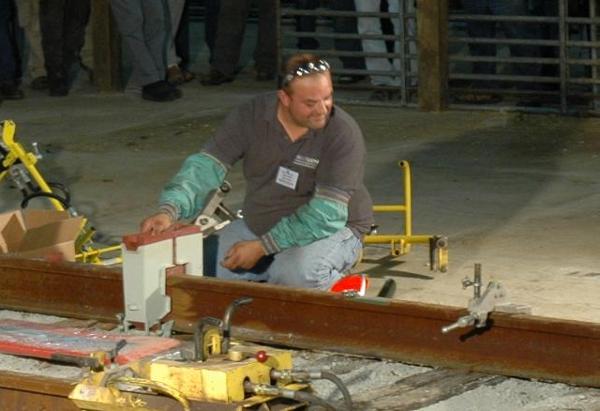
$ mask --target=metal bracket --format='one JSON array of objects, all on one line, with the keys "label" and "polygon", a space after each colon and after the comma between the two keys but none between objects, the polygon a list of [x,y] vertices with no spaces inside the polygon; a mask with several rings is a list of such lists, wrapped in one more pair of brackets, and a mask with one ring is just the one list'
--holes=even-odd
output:
[{"label": "metal bracket", "polygon": [[221,229],[227,225],[232,221],[241,217],[241,213],[234,213],[226,207],[223,203],[224,198],[231,189],[231,184],[225,180],[220,187],[212,191],[208,196],[206,204],[198,216],[194,221],[194,224],[200,227],[203,233],[204,237],[206,237]]},{"label": "metal bracket", "polygon": [[462,280],[463,289],[472,286],[474,291],[474,297],[469,300],[468,308],[469,314],[461,317],[454,323],[443,327],[440,332],[447,333],[458,328],[473,326],[476,328],[482,328],[486,326],[489,313],[495,310],[497,305],[504,304],[507,296],[507,292],[499,282],[493,281],[489,282],[483,294],[481,294],[482,281],[481,270],[481,264],[477,263],[475,266],[474,278],[472,281],[467,277]]}]

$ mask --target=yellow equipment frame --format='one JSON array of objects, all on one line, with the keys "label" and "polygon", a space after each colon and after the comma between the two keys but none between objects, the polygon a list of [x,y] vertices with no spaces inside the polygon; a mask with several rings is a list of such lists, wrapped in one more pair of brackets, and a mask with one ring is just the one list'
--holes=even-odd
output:
[{"label": "yellow equipment frame", "polygon": [[429,244],[429,250],[430,270],[437,271],[446,272],[448,265],[448,244],[447,237],[438,235],[414,235],[412,231],[412,176],[409,162],[405,160],[401,160],[398,164],[403,173],[404,199],[404,204],[378,205],[373,206],[373,212],[394,212],[403,213],[404,221],[404,232],[401,234],[370,234],[365,236],[364,241],[365,245],[372,244],[388,244],[390,247],[390,254],[394,256],[398,256],[406,254],[410,251],[411,244]]},{"label": "yellow equipment frame", "polygon": [[[11,167],[20,162],[25,168],[42,192],[53,194],[52,190],[39,171],[36,166],[39,157],[33,153],[28,151],[19,143],[15,140],[16,124],[11,120],[3,120],[2,144],[6,147],[7,153],[2,161],[2,165],[3,171],[0,172],[0,182],[6,177]],[[101,255],[108,253],[112,253],[120,250],[120,245],[111,246],[100,248],[95,248],[92,244],[92,238],[96,231],[88,225],[88,220],[84,217],[80,233],[75,242],[76,260],[84,263],[101,264],[115,264],[120,262],[121,258],[119,257],[108,260],[102,260]],[[49,201],[56,210],[74,212],[73,210],[66,210],[62,203],[54,198],[49,198]]]}]

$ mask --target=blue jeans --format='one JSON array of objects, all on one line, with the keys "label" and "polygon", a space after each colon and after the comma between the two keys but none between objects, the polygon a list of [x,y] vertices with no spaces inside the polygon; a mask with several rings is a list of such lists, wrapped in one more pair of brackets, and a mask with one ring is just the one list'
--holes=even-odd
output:
[{"label": "blue jeans", "polygon": [[302,247],[292,247],[272,256],[265,257],[250,271],[233,272],[223,267],[219,264],[231,246],[240,241],[259,239],[256,235],[251,232],[243,220],[235,220],[222,230],[205,240],[205,249],[208,259],[205,264],[205,274],[228,280],[241,280],[261,282],[297,287],[327,289],[347,272],[357,260],[362,246],[361,242],[347,226],[331,236]]}]

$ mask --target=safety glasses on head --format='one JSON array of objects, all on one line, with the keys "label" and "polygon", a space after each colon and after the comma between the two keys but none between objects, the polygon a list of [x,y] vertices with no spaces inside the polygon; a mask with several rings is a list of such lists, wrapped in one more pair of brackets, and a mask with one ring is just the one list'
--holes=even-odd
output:
[{"label": "safety glasses on head", "polygon": [[287,73],[283,78],[281,85],[283,87],[285,87],[295,78],[313,74],[326,72],[330,70],[330,66],[328,62],[322,59],[317,60],[319,61],[313,62],[303,63]]}]

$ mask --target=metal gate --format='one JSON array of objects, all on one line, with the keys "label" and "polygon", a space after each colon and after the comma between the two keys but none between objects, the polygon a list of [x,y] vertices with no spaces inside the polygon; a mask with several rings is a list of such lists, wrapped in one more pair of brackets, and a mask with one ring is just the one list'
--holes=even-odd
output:
[{"label": "metal gate", "polygon": [[382,2],[378,0],[331,0],[329,1],[300,1],[290,4],[285,2],[280,6],[278,16],[278,38],[280,62],[290,55],[299,52],[308,52],[317,54],[329,60],[333,67],[333,78],[339,96],[346,100],[353,100],[371,104],[396,105],[416,105],[417,77],[416,16],[413,0],[390,0]]},{"label": "metal gate", "polygon": [[[597,113],[599,94],[598,29],[597,0],[522,0],[522,7],[511,8],[506,4],[520,2],[497,0],[390,0],[385,1],[371,0],[337,0],[284,2],[278,6],[279,60],[299,51],[313,52],[331,60],[336,88],[345,100],[371,104],[410,106],[418,105],[424,109],[441,109],[445,107],[568,113]],[[343,61],[352,58],[362,60],[363,67],[349,66]],[[432,62],[440,62],[440,70],[431,70]],[[348,47],[348,42],[359,43],[360,49]],[[426,98],[437,100],[434,104],[422,102]],[[361,81],[345,82],[353,76]],[[303,24],[301,19],[309,19],[310,25]],[[302,42],[308,38],[315,39],[312,43]],[[346,25],[339,23],[346,18]],[[418,31],[417,20],[422,27]]]},{"label": "metal gate", "polygon": [[480,106],[489,102],[492,107],[520,107],[538,111],[567,113],[596,111],[599,85],[597,50],[600,44],[597,40],[597,26],[600,20],[596,15],[596,0],[523,0],[523,8],[506,6],[510,2],[478,0],[475,6],[471,0],[464,0],[461,7],[449,11],[449,72],[451,104],[474,104]]}]

